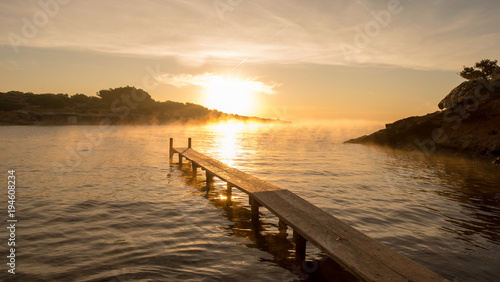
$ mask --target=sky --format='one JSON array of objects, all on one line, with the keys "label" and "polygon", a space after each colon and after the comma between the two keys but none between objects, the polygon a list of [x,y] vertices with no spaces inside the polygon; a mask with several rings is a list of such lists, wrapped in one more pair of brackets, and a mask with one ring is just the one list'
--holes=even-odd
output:
[{"label": "sky", "polygon": [[482,59],[499,59],[500,43],[500,3],[496,0],[423,0],[419,1],[403,0],[376,1],[360,0],[261,1],[237,0],[145,0],[141,1],[51,0],[0,0],[0,92],[14,90],[37,93],[59,93],[95,95],[99,90],[130,85],[147,90],[156,101],[191,102],[236,113],[291,120],[312,119],[372,120],[389,122],[412,115],[420,115],[436,111],[438,102],[464,80],[456,74],[465,66],[470,66]]}]

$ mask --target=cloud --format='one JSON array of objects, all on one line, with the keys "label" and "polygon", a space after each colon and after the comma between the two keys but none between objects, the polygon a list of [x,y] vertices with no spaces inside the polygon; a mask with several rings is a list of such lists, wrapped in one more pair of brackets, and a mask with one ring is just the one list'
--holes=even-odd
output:
[{"label": "cloud", "polygon": [[156,76],[155,78],[158,82],[174,86],[179,88],[192,85],[206,87],[210,82],[210,81],[214,79],[217,75],[209,73],[201,74],[203,75],[181,74],[175,74],[166,73]]},{"label": "cloud", "polygon": [[[284,1],[219,1],[238,4],[224,9],[222,18],[213,1],[178,0],[174,1],[146,0],[139,4],[133,0],[111,1],[84,1],[72,1],[61,7],[45,26],[39,28],[37,35],[22,42],[24,46],[50,48],[85,49],[99,52],[159,57],[172,56],[194,66],[215,61],[240,61],[247,57],[247,63],[257,63],[349,65],[367,64],[436,69],[453,69],[486,57],[497,56],[497,48],[500,44],[500,35],[497,28],[500,24],[500,7],[495,0],[418,1],[400,0],[402,12],[391,15],[390,21],[386,26],[382,26],[373,15],[388,9],[388,1],[339,0],[335,1]],[[31,20],[39,8],[36,0],[14,1],[0,0],[0,15],[5,23],[0,28],[0,34],[15,33],[22,36],[23,18]],[[367,35],[365,28],[372,25],[372,34],[362,48],[357,48],[355,40]],[[4,36],[0,38],[0,44],[9,45],[8,37]],[[344,46],[355,46],[354,52],[346,53]],[[377,32],[373,27],[378,22],[380,27]]]},{"label": "cloud", "polygon": [[254,93],[275,94],[275,88],[282,85],[274,82],[266,83],[257,80],[257,78],[248,78],[243,80],[229,76],[211,73],[206,73],[198,75],[186,74],[185,73],[179,74],[164,73],[156,76],[155,79],[160,83],[171,85],[180,88],[190,86],[210,87],[216,84],[220,84],[222,83],[230,85],[236,85]]},{"label": "cloud", "polygon": [[249,90],[255,93],[275,94],[274,88],[281,86],[282,84],[277,83],[273,82],[269,84],[266,84],[262,82],[254,80],[247,80],[242,83],[246,84]]}]

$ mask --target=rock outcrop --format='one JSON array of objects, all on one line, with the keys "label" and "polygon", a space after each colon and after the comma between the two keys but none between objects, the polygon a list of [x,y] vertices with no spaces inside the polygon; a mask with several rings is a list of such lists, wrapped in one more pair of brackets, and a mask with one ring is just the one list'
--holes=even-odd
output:
[{"label": "rock outcrop", "polygon": [[496,81],[500,80],[500,68],[496,68],[492,75],[491,74],[491,79],[492,81]]},{"label": "rock outcrop", "polygon": [[475,80],[473,81],[467,81],[462,83],[451,91],[445,98],[440,101],[438,105],[439,109],[443,109],[452,108],[457,105],[468,99],[470,99],[475,96],[475,90],[477,86],[480,82]]},{"label": "rock outcrop", "polygon": [[370,135],[346,141],[348,143],[376,144],[405,149],[417,149],[427,153],[432,153],[440,149],[487,155],[500,155],[500,82],[482,81],[469,81],[461,84],[450,92],[439,104],[440,109],[446,109],[422,116],[406,118],[386,125],[386,129],[381,130]]}]

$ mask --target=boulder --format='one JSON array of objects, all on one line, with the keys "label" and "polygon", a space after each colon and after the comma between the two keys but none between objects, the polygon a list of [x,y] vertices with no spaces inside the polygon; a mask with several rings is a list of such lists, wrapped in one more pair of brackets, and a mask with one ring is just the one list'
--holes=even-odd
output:
[{"label": "boulder", "polygon": [[462,83],[453,89],[445,98],[440,101],[438,105],[439,109],[445,109],[452,108],[463,101],[468,98],[472,98],[474,95],[474,90],[477,85],[478,81],[474,80],[466,81]]},{"label": "boulder", "polygon": [[480,80],[474,80],[466,81],[462,83],[456,87],[443,99],[439,102],[438,106],[440,110],[446,109],[450,109],[460,104],[465,105],[470,104],[466,102],[469,100],[473,101],[481,98],[481,102],[486,102],[482,98],[484,93],[488,91],[491,92],[498,90],[500,82],[492,80],[487,80],[484,79]]}]

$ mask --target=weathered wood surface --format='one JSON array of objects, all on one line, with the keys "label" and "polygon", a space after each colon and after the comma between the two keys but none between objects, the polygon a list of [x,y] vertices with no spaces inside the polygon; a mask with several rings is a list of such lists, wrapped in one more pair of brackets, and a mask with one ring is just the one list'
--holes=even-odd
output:
[{"label": "weathered wood surface", "polygon": [[273,213],[296,232],[319,248],[339,264],[359,278],[365,281],[449,281],[430,270],[348,225],[290,191],[271,184],[238,170],[189,148],[177,148],[173,151],[180,154],[187,159],[225,181],[230,185],[239,189],[250,195],[250,197]]}]

